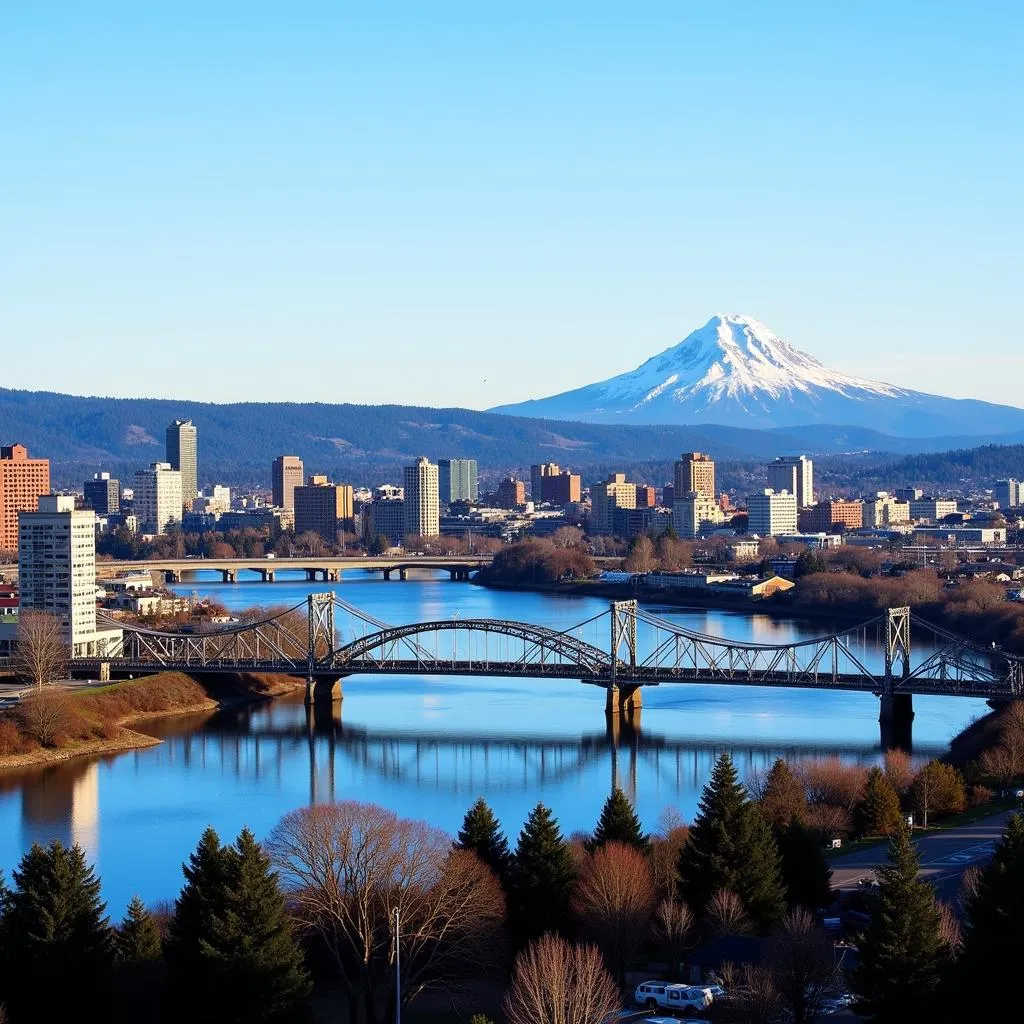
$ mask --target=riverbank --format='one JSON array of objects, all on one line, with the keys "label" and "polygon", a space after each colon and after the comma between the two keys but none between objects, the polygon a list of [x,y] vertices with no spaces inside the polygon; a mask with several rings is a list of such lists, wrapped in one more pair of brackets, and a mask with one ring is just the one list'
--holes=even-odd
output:
[{"label": "riverbank", "polygon": [[222,708],[266,701],[293,691],[301,684],[291,677],[278,675],[224,674],[196,677],[177,672],[166,672],[147,677],[88,688],[74,689],[47,688],[39,697],[32,697],[0,719],[0,771],[45,765],[75,758],[140,749],[160,744],[162,740],[132,727],[153,719],[215,711]]}]

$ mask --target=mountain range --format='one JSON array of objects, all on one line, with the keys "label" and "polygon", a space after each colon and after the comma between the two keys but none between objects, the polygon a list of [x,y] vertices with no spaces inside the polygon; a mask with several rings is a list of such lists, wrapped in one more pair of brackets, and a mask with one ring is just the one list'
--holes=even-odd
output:
[{"label": "mountain range", "polygon": [[1024,429],[1024,409],[969,399],[953,399],[910,390],[836,371],[777,336],[765,324],[745,315],[716,315],[681,341],[627,373],[557,395],[494,408],[492,412],[557,420],[626,424],[725,424],[756,429],[804,427],[811,424],[842,424],[910,438],[928,438],[943,435],[993,435]]}]

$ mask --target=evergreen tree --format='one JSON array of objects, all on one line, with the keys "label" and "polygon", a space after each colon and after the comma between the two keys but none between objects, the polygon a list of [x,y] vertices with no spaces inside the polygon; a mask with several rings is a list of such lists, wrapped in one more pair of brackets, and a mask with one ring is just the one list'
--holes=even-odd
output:
[{"label": "evergreen tree", "polygon": [[972,1013],[980,1020],[999,1020],[1005,1013],[1005,1008],[1019,1000],[1015,973],[1019,966],[1020,952],[1024,947],[1024,816],[1016,813],[1009,818],[1003,835],[996,845],[991,858],[981,871],[976,890],[966,903],[967,925],[961,959],[961,990],[971,993]]},{"label": "evergreen tree", "polygon": [[787,829],[794,818],[803,821],[806,814],[807,804],[803,787],[793,774],[787,761],[777,757],[766,779],[763,794],[759,802],[763,813],[772,825],[779,831]]},{"label": "evergreen tree", "polygon": [[117,1021],[133,1022],[143,1017],[151,1024],[164,1020],[166,996],[166,967],[162,958],[162,940],[156,922],[139,897],[134,895],[128,906],[126,916],[116,931],[114,940],[117,965],[116,981]]},{"label": "evergreen tree", "polygon": [[502,832],[498,821],[485,799],[479,798],[467,812],[455,843],[456,848],[475,853],[484,863],[488,865],[506,888],[509,881],[512,857],[507,840]]},{"label": "evergreen tree", "polygon": [[868,775],[863,796],[855,809],[855,823],[858,833],[863,836],[887,835],[902,827],[903,819],[898,796],[880,768],[876,766],[871,769]]},{"label": "evergreen tree", "polygon": [[112,932],[100,896],[100,883],[77,845],[67,848],[56,840],[44,849],[37,844],[26,854],[13,874],[14,888],[8,895],[4,929],[10,940],[6,944],[7,1003],[14,1019],[54,1020],[69,1019],[85,1006],[101,1017],[110,997],[109,984],[113,957]]},{"label": "evergreen tree", "polygon": [[618,842],[634,847],[645,854],[649,848],[649,839],[643,832],[639,819],[631,803],[621,789],[616,786],[604,804],[592,839],[586,843],[589,853],[610,842]]},{"label": "evergreen tree", "polygon": [[134,965],[159,960],[162,955],[162,942],[156,922],[138,895],[132,897],[127,909],[125,918],[116,931],[115,940],[117,959],[121,964]]},{"label": "evergreen tree", "polygon": [[853,989],[858,997],[857,1012],[881,1024],[931,1019],[943,971],[949,963],[950,951],[942,939],[940,925],[941,916],[931,886],[918,878],[919,858],[907,827],[902,825],[893,833],[889,847],[889,863],[877,869],[879,889],[872,908],[870,920],[860,944],[859,964],[853,975]]},{"label": "evergreen tree", "polygon": [[759,929],[767,929],[783,914],[785,904],[777,845],[765,818],[748,799],[728,754],[721,754],[703,791],[698,813],[677,861],[680,889],[683,898],[698,915],[703,915],[713,894],[722,888],[739,894],[748,914]]},{"label": "evergreen tree", "polygon": [[778,837],[783,882],[786,890],[788,904],[792,907],[801,906],[812,911],[829,905],[832,900],[831,878],[832,874],[817,834],[794,817],[789,826]]},{"label": "evergreen tree", "polygon": [[570,899],[576,873],[571,853],[550,810],[539,802],[529,816],[519,837],[513,861],[512,882],[509,905],[511,927],[518,941],[523,944],[549,931],[563,934],[568,931],[570,922]]}]

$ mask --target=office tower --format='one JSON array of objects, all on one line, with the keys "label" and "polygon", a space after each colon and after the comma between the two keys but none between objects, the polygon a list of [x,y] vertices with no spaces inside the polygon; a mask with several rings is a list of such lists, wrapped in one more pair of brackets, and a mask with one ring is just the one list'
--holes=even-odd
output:
[{"label": "office tower", "polygon": [[531,466],[530,477],[531,484],[530,495],[535,504],[545,500],[545,479],[559,475],[561,471],[559,465],[552,463],[546,464],[535,464]]},{"label": "office tower", "polygon": [[37,511],[22,511],[19,515],[19,541],[18,545],[20,604],[21,611],[36,611],[50,614],[60,622],[63,638],[74,656],[87,656],[95,653],[96,626],[95,513],[91,510],[75,510],[75,499],[69,496],[45,495],[39,497]]},{"label": "office tower", "polygon": [[785,491],[795,496],[800,509],[814,504],[813,469],[813,461],[803,455],[799,456],[778,457],[767,467],[768,487],[778,492]]},{"label": "office tower", "polygon": [[1014,508],[1024,505],[1024,483],[1011,478],[997,481],[994,490],[994,498],[1000,508]]},{"label": "office tower", "polygon": [[715,497],[715,463],[708,455],[698,452],[682,453],[680,459],[674,463],[674,494],[680,497],[694,492],[705,497]]},{"label": "office tower", "polygon": [[933,497],[918,498],[909,502],[911,520],[922,520],[937,522],[950,515],[955,515],[958,511],[958,502],[954,499],[945,499]]},{"label": "office tower", "polygon": [[500,482],[496,494],[497,507],[508,509],[513,509],[526,503],[526,486],[524,481],[508,476]]},{"label": "office tower", "polygon": [[314,475],[309,477],[306,485],[294,488],[295,534],[314,532],[333,544],[340,531],[351,531],[354,526],[354,496],[352,485],[329,483],[326,476]]},{"label": "office tower", "polygon": [[905,502],[913,502],[919,500],[923,497],[923,490],[915,487],[897,488],[894,492],[894,496],[897,500]]},{"label": "office tower", "polygon": [[673,484],[667,484],[663,487],[662,500],[662,504],[668,508],[672,508],[675,500],[675,488]]},{"label": "office tower", "polygon": [[474,502],[478,500],[477,461],[472,459],[443,459],[438,462],[439,482],[439,500],[442,507],[457,501],[467,501]]},{"label": "office tower", "polygon": [[111,478],[109,473],[95,473],[92,481],[85,481],[83,488],[85,506],[101,516],[118,513],[120,509],[120,499],[119,480]]},{"label": "office tower", "polygon": [[141,532],[159,535],[166,533],[168,526],[181,523],[183,506],[181,473],[173,469],[169,463],[156,462],[147,469],[136,471],[134,478],[134,510]]},{"label": "office tower", "polygon": [[607,480],[596,484],[591,489],[592,507],[590,521],[590,532],[594,534],[611,534],[614,530],[614,509],[636,509],[636,484],[627,482],[623,473],[613,473],[608,476]]},{"label": "office tower", "polygon": [[280,455],[272,462],[272,503],[276,507],[294,510],[294,495],[295,489],[303,484],[304,465],[300,457],[288,455]]},{"label": "office tower", "polygon": [[636,485],[636,508],[652,508],[656,506],[656,491],[654,487],[649,485]]},{"label": "office tower", "polygon": [[166,429],[166,460],[170,467],[181,474],[182,502],[189,505],[198,493],[197,460],[197,431],[191,420],[175,420]]},{"label": "office tower", "polygon": [[908,502],[902,502],[885,492],[877,492],[874,498],[865,500],[863,504],[863,526],[870,528],[884,527],[910,521],[910,506]]},{"label": "office tower", "polygon": [[367,526],[367,536],[370,540],[383,535],[393,547],[402,544],[404,533],[404,499],[400,497],[378,496],[367,506],[369,515]]},{"label": "office tower", "polygon": [[49,459],[29,459],[26,447],[20,444],[0,447],[0,551],[13,552],[18,550],[18,512],[36,510],[38,498],[50,492]]},{"label": "office tower", "polygon": [[692,492],[674,500],[672,508],[672,525],[679,537],[685,539],[695,539],[705,530],[711,529],[724,522],[724,514],[716,499]]},{"label": "office tower", "polygon": [[853,501],[841,499],[827,499],[801,513],[800,518],[801,528],[806,532],[840,532],[837,527],[843,530],[853,530],[862,528],[864,524],[864,502],[859,500]]},{"label": "office tower", "polygon": [[416,536],[438,536],[440,532],[439,521],[439,491],[438,466],[429,462],[426,457],[420,456],[413,465],[404,467],[404,534]]},{"label": "office tower", "polygon": [[766,489],[762,492],[748,496],[748,532],[762,537],[797,533],[797,504],[795,495],[787,492],[777,493],[771,489]]},{"label": "office tower", "polygon": [[547,502],[558,506],[580,501],[581,497],[581,479],[578,474],[574,474],[567,468],[562,470],[556,463],[531,465],[531,498],[536,503]]}]

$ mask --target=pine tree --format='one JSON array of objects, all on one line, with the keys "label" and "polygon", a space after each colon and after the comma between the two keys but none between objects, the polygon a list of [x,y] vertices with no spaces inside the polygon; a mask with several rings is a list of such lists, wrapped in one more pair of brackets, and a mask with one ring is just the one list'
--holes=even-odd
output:
[{"label": "pine tree", "polygon": [[85,1005],[101,1017],[110,1000],[109,984],[113,958],[112,934],[100,894],[100,883],[77,845],[67,848],[57,841],[44,848],[34,844],[13,874],[14,888],[8,896],[4,928],[11,941],[6,943],[7,1003],[14,1019],[55,1020],[69,1018]]},{"label": "pine tree", "polygon": [[736,893],[741,899],[748,914],[759,929],[766,929],[782,915],[785,906],[777,845],[765,818],[748,799],[728,754],[722,754],[717,760],[708,783],[704,789],[696,818],[679,856],[678,869],[681,896],[698,915],[703,915],[714,893],[723,889]]},{"label": "pine tree", "polygon": [[949,963],[950,953],[941,936],[940,925],[941,916],[931,886],[918,878],[919,858],[908,828],[901,825],[892,835],[889,847],[889,863],[877,869],[879,889],[872,908],[870,920],[860,944],[859,964],[853,975],[853,989],[858,997],[857,1012],[881,1024],[931,1019],[943,971]]},{"label": "pine tree", "polygon": [[576,873],[571,853],[550,810],[539,802],[529,816],[519,837],[513,863],[510,902],[510,923],[518,941],[523,944],[549,931],[559,933],[567,933],[570,922],[570,899]]},{"label": "pine tree", "polygon": [[898,796],[880,768],[876,766],[871,769],[867,778],[863,797],[855,809],[855,822],[858,833],[863,836],[887,835],[902,827],[903,818]]},{"label": "pine tree", "polygon": [[961,959],[960,989],[971,993],[972,1013],[980,1020],[998,1020],[1019,997],[1015,973],[1019,966],[1020,950],[1024,948],[1024,816],[1016,813],[1009,818],[1003,835],[997,843],[991,858],[981,871],[976,890],[966,903],[967,925]]},{"label": "pine tree", "polygon": [[592,852],[610,842],[618,842],[634,847],[644,853],[648,851],[650,845],[648,837],[644,834],[638,817],[631,803],[621,789],[615,786],[604,804],[592,839],[586,844],[588,851]]},{"label": "pine tree", "polygon": [[777,758],[769,772],[765,781],[764,792],[759,802],[763,813],[772,825],[780,831],[787,829],[794,818],[803,821],[806,814],[807,804],[803,787],[793,774],[787,762],[782,758]]},{"label": "pine tree", "polygon": [[154,1024],[164,1019],[162,1012],[166,999],[167,970],[162,957],[162,940],[156,922],[139,897],[134,895],[128,906],[126,916],[115,932],[117,1013],[115,1019],[121,1021],[136,1021],[142,1016]]},{"label": "pine tree", "polygon": [[512,858],[508,843],[492,810],[483,798],[479,798],[467,812],[455,843],[456,848],[475,853],[484,863],[488,865],[506,888],[509,881]]},{"label": "pine tree", "polygon": [[162,942],[156,922],[138,895],[132,897],[127,909],[125,918],[116,931],[115,940],[117,958],[120,963],[128,965],[136,965],[158,960],[162,957]]},{"label": "pine tree", "polygon": [[831,878],[832,874],[817,834],[794,817],[789,826],[778,837],[782,876],[790,907],[801,906],[813,911],[830,904],[832,900]]}]

